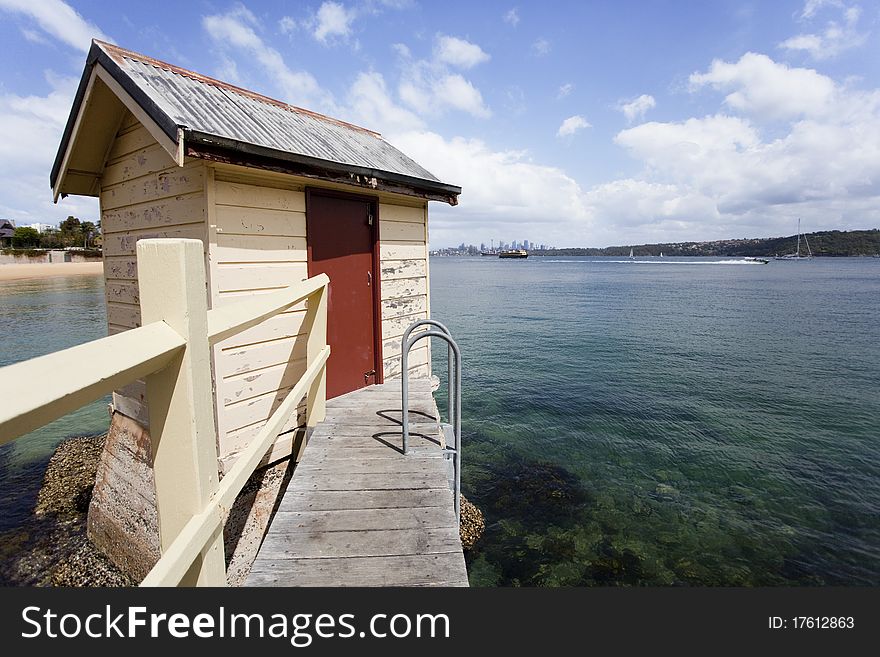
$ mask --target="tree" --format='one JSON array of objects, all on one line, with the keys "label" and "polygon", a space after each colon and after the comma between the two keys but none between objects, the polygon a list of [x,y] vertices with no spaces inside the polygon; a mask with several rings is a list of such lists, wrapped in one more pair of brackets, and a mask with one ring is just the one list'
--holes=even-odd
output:
[{"label": "tree", "polygon": [[15,248],[26,248],[38,246],[40,242],[40,234],[36,229],[28,227],[16,227],[12,237],[12,246]]},{"label": "tree", "polygon": [[73,216],[68,216],[60,225],[60,240],[65,247],[76,246],[82,243],[82,237],[81,224],[79,219]]},{"label": "tree", "polygon": [[89,221],[83,221],[81,224],[81,231],[83,238],[83,246],[87,248],[90,242],[94,237],[96,233],[96,228],[95,224]]},{"label": "tree", "polygon": [[60,234],[58,230],[53,228],[43,230],[40,236],[40,247],[46,249],[56,249],[64,247],[60,239]]}]

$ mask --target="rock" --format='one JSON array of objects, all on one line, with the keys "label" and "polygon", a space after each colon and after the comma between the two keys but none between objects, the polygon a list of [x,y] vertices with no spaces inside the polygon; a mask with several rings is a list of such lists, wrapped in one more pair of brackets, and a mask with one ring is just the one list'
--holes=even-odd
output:
[{"label": "rock", "polygon": [[105,435],[90,437],[77,437],[66,440],[57,447],[47,466],[34,510],[37,517],[52,514],[68,516],[80,515],[87,511],[95,481],[95,473],[104,443]]},{"label": "rock", "polygon": [[471,550],[479,539],[482,537],[485,527],[485,523],[483,515],[479,508],[472,503],[462,494],[460,500],[461,508],[460,531],[460,535],[462,546],[464,550]]},{"label": "rock", "polygon": [[661,483],[657,485],[655,490],[657,495],[663,498],[673,499],[678,497],[680,493],[677,489],[670,485]]}]

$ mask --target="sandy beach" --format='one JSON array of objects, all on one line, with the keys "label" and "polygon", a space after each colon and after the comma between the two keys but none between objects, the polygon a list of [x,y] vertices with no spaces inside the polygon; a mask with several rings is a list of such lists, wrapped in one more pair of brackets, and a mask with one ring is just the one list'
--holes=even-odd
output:
[{"label": "sandy beach", "polygon": [[93,262],[64,263],[16,264],[0,264],[0,281],[70,276],[97,275],[102,273],[104,264],[100,261]]}]

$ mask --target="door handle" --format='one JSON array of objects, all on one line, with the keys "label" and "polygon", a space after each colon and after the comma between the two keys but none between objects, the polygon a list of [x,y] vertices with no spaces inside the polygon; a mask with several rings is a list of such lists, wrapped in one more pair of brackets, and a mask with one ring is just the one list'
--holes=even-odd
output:
[{"label": "door handle", "polygon": [[367,280],[368,286],[371,286],[372,284],[372,273],[373,272],[369,271],[367,273]]}]

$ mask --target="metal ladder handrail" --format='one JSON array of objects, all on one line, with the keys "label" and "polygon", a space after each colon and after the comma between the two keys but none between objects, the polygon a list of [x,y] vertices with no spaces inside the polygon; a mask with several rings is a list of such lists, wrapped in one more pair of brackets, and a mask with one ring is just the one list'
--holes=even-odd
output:
[{"label": "metal ladder handrail", "polygon": [[[403,453],[408,455],[408,440],[409,436],[408,415],[409,388],[408,377],[408,354],[414,344],[423,338],[438,337],[447,342],[450,357],[449,382],[450,419],[453,427],[454,447],[446,446],[446,453],[453,453],[454,483],[454,511],[460,525],[460,477],[461,441],[461,356],[459,347],[445,326],[433,320],[420,320],[409,327],[405,333],[402,343],[401,369],[402,385],[402,419]],[[437,325],[441,330],[428,330],[411,337],[412,329],[425,324]],[[454,378],[452,372],[453,356],[454,354]]]},{"label": "metal ladder handrail", "polygon": [[[414,330],[421,326],[430,325],[438,328],[451,337],[451,332],[444,324],[436,320],[430,319],[422,319],[414,322],[406,329],[401,340],[401,346],[405,345],[411,334]],[[447,372],[450,379],[450,385],[448,386],[447,405],[448,416],[451,422],[453,415],[454,403],[453,388],[451,384],[453,368],[453,351],[451,345],[448,345],[448,359]],[[405,350],[405,354],[401,360],[402,371],[409,371],[404,369],[408,364],[408,350]],[[406,454],[406,439],[408,436],[408,431],[404,438],[404,451]]]}]

